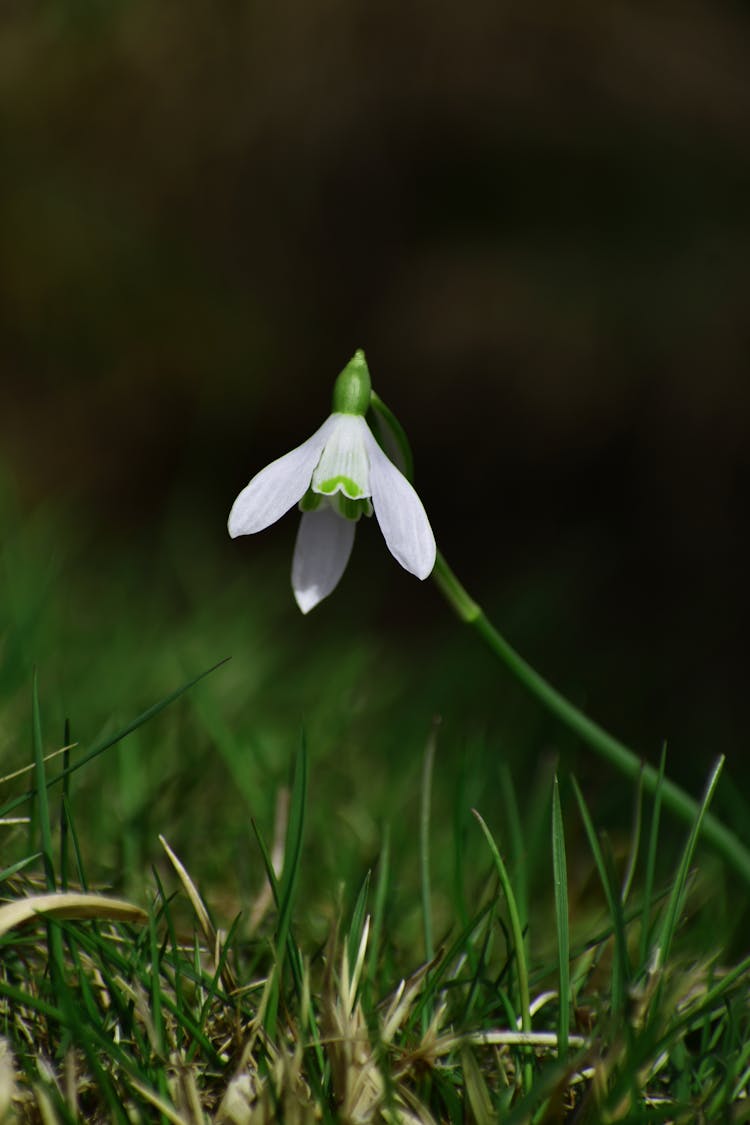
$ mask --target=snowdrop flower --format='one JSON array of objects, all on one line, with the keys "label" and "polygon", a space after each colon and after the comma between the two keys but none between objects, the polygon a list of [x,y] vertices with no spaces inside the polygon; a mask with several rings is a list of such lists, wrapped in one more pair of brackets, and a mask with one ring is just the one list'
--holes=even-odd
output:
[{"label": "snowdrop flower", "polygon": [[364,417],[370,404],[371,382],[364,354],[360,349],[336,380],[333,396],[333,413],[307,441],[262,469],[236,497],[229,516],[228,529],[232,537],[259,532],[274,523],[298,502],[302,513],[292,562],[292,584],[298,607],[305,614],[335,589],[346,567],[352,548],[358,518],[375,514],[389,550],[404,568],[423,580],[432,572],[436,555],[435,540],[422,503],[410,483],[382,451]]}]

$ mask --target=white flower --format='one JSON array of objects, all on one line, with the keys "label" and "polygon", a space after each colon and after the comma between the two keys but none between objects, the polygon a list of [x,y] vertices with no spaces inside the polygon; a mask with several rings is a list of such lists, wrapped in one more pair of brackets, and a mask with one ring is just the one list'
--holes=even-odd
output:
[{"label": "white flower", "polygon": [[436,555],[435,540],[424,509],[414,489],[379,446],[362,414],[335,411],[306,442],[262,469],[238,495],[229,514],[228,527],[230,536],[257,533],[275,522],[299,501],[303,512],[296,541],[292,567],[292,584],[299,610],[306,613],[333,591],[345,570],[353,545],[356,522],[362,514],[375,514],[390,552],[405,569],[424,580],[432,571]]}]

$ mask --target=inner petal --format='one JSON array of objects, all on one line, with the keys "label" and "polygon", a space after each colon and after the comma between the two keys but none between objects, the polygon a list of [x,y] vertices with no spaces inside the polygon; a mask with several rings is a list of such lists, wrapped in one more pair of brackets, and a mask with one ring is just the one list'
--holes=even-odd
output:
[{"label": "inner petal", "polygon": [[334,414],[335,423],[326,443],[319,462],[313,473],[311,487],[314,492],[330,495],[340,492],[350,499],[356,500],[370,496],[369,464],[366,446],[366,421],[360,416],[344,414]]}]

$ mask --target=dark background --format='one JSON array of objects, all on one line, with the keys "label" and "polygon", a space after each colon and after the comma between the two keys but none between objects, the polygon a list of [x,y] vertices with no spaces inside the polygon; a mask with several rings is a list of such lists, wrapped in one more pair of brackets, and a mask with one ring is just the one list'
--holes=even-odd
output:
[{"label": "dark background", "polygon": [[[235,493],[263,464],[308,436],[328,413],[331,382],[357,346],[366,347],[375,386],[404,422],[416,452],[417,481],[441,546],[469,588],[527,656],[577,701],[654,757],[664,736],[674,748],[675,770],[695,786],[720,750],[737,778],[745,756],[748,604],[745,554],[740,541],[747,513],[750,235],[750,16],[745,5],[719,0],[674,3],[354,4],[333,0],[263,6],[236,0],[142,3],[4,3],[0,15],[0,269],[1,459],[26,512],[64,502],[96,568],[134,543],[153,541],[175,503],[188,512],[195,541],[211,541],[234,576],[253,557],[288,559],[294,526],[234,545],[225,540],[225,517]],[[439,600],[387,565],[369,529],[330,611],[339,628],[352,628],[373,567],[378,591],[370,624],[395,651],[401,637],[415,666],[435,642]],[[289,594],[289,626],[296,645],[304,634]],[[489,660],[477,675],[478,693],[494,682]],[[288,581],[269,566],[269,583]],[[425,706],[451,710],[446,697]]]}]

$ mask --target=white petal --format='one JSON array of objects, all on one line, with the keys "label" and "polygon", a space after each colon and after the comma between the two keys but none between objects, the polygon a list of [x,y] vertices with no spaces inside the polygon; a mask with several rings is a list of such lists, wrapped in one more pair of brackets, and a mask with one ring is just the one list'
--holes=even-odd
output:
[{"label": "white petal", "polygon": [[349,414],[336,413],[331,416],[333,425],[326,441],[322,455],[313,475],[312,486],[314,491],[328,496],[340,491],[353,500],[370,496],[367,446],[366,442],[369,429],[363,417]]},{"label": "white petal", "polygon": [[325,505],[314,511],[303,513],[296,541],[292,567],[292,584],[296,601],[302,613],[306,614],[336,587],[346,567],[353,546],[356,523],[340,516],[330,507]]},{"label": "white petal", "polygon": [[332,415],[306,442],[268,465],[255,476],[236,498],[229,515],[228,528],[231,537],[259,532],[274,523],[302,498],[310,485],[313,472],[320,457],[333,424]]},{"label": "white petal", "polygon": [[368,451],[370,463],[370,483],[375,514],[389,550],[403,567],[421,579],[425,579],[431,572],[434,566],[436,555],[435,539],[423,506],[413,487],[384,453],[368,429]]}]

